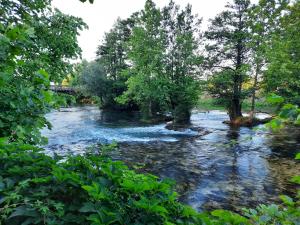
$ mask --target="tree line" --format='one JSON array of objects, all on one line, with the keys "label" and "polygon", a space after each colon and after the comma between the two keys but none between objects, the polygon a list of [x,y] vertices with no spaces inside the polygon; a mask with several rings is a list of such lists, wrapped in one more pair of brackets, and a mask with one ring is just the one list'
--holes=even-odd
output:
[{"label": "tree line", "polygon": [[[299,190],[296,199],[281,195],[282,205],[261,205],[254,209],[245,209],[239,214],[224,210],[199,213],[190,207],[179,203],[178,198],[170,181],[164,181],[152,175],[139,174],[127,168],[123,163],[111,160],[106,153],[112,149],[102,146],[100,151],[82,156],[48,157],[40,146],[46,140],[40,136],[40,129],[50,125],[44,115],[54,107],[59,107],[63,100],[50,91],[50,81],[59,83],[68,75],[76,72],[70,61],[80,56],[81,50],[77,42],[78,32],[86,27],[85,23],[79,18],[67,15],[51,7],[51,0],[0,0],[0,224],[173,224],[299,224]],[[255,42],[230,33],[231,24],[224,31],[228,39],[237,38],[240,44],[249,43],[255,44],[257,60],[253,60],[256,66],[249,70],[243,54],[241,66],[235,72],[244,72],[240,74],[232,72],[233,67],[224,59],[225,65],[217,64],[215,60],[207,61],[208,54],[200,54],[200,47],[196,33],[198,19],[192,15],[190,5],[181,11],[172,3],[161,11],[152,2],[148,1],[143,13],[137,13],[127,20],[120,20],[99,48],[99,61],[80,66],[87,74],[83,74],[73,82],[102,91],[99,95],[104,103],[114,102],[113,106],[120,104],[120,107],[137,107],[147,113],[152,114],[172,109],[174,114],[183,107],[183,115],[190,107],[203,80],[199,79],[205,68],[214,68],[217,72],[212,72],[204,86],[210,88],[218,77],[226,81],[221,97],[227,99],[232,88],[234,77],[244,81],[253,69],[257,75],[257,88],[261,85],[267,91],[272,91],[283,94],[291,102],[297,102],[299,91],[299,22],[300,2],[284,5],[284,11],[276,3],[279,18],[270,31],[270,38],[261,35],[261,26],[256,26],[259,41]],[[300,125],[300,111],[298,106],[287,104],[283,108],[277,119],[270,123],[272,129],[287,123]],[[234,54],[223,45],[214,46],[215,48],[227,50],[226,58]],[[275,95],[271,100],[275,103],[283,103],[283,99]],[[275,9],[270,1],[264,1],[272,13]],[[295,176],[291,181],[300,184],[300,176]],[[244,86],[240,85],[238,91],[244,94]],[[215,41],[226,41],[218,36]],[[189,98],[185,107],[183,98]],[[261,12],[262,8],[258,8],[252,12]],[[219,62],[222,55],[215,55]],[[256,89],[249,89],[252,96]],[[95,85],[99,85],[104,89],[97,89]],[[91,73],[96,78],[89,79]],[[269,23],[269,19],[260,20]],[[247,56],[254,52],[247,51]],[[145,86],[146,92],[141,91]],[[300,159],[299,153],[295,158]]]},{"label": "tree line", "polygon": [[247,98],[251,98],[251,117],[254,117],[257,94],[275,93],[281,95],[288,101],[295,104],[300,104],[299,63],[299,1],[280,0],[260,1],[256,4],[251,4],[250,0],[236,0],[227,4],[225,10],[212,19],[207,30],[201,32],[201,18],[192,12],[192,6],[188,5],[182,9],[172,0],[167,6],[160,9],[151,0],[147,0],[144,9],[135,13],[127,19],[118,19],[113,27],[105,36],[97,51],[97,60],[89,63],[83,63],[78,79],[81,86],[91,94],[100,97],[102,107],[108,109],[141,110],[144,116],[148,118],[171,113],[175,121],[180,123],[189,121],[191,111],[196,104],[201,93],[207,93],[215,98],[219,104],[225,106],[232,122],[242,117],[242,103]]}]

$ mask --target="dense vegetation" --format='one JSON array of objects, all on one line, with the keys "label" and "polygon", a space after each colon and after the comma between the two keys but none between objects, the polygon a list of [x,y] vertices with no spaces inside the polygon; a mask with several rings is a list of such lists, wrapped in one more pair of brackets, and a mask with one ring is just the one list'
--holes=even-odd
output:
[{"label": "dense vegetation", "polygon": [[[120,162],[114,162],[104,153],[110,148],[102,146],[100,150],[83,156],[71,156],[64,158],[47,156],[36,145],[45,141],[40,134],[40,129],[50,125],[43,115],[51,109],[60,105],[63,100],[49,90],[50,81],[60,83],[66,76],[76,71],[70,60],[79,57],[81,51],[77,43],[77,33],[86,26],[80,18],[73,17],[52,9],[50,0],[34,0],[30,1],[2,0],[0,4],[0,179],[0,224],[170,224],[299,224],[300,212],[299,191],[295,200],[287,196],[280,196],[283,205],[260,206],[256,209],[242,210],[240,215],[229,211],[217,210],[210,213],[200,213],[178,202],[172,183],[150,175],[137,174]],[[193,14],[189,5],[182,10],[172,1],[162,9],[158,9],[152,1],[147,0],[144,9],[126,20],[119,20],[98,49],[98,61],[90,63],[85,62],[78,68],[81,72],[73,83],[86,88],[88,92],[98,96],[105,108],[139,109],[148,117],[172,113],[175,122],[187,122],[192,108],[198,101],[200,86],[213,95],[218,97],[227,108],[232,121],[242,115],[241,106],[244,99],[250,96],[255,101],[257,91],[279,93],[283,98],[274,94],[268,98],[269,102],[282,106],[281,112],[268,126],[273,130],[287,126],[299,126],[300,120],[299,97],[299,70],[300,42],[299,33],[300,1],[290,2],[282,0],[260,1],[258,5],[251,6],[248,0],[236,0],[211,22],[211,28],[204,34],[205,39],[199,39],[199,27],[200,20]],[[201,56],[199,40],[206,42],[207,52]],[[208,76],[208,81],[204,82],[199,78],[202,73]],[[300,176],[295,176],[292,181],[300,185]],[[299,153],[295,159],[300,159]]]},{"label": "dense vegetation", "polygon": [[[281,95],[292,104],[299,104],[298,65],[299,24],[292,21],[299,21],[299,2],[290,3],[286,0],[259,1],[257,5],[251,4],[249,0],[237,0],[227,5],[225,10],[210,21],[210,26],[204,33],[199,30],[201,22],[192,12],[192,8],[189,4],[183,11],[172,1],[165,7],[161,9],[157,8],[153,2],[149,0],[142,11],[134,13],[131,17],[125,20],[119,19],[111,31],[107,33],[102,43],[98,49],[98,59],[80,73],[85,76],[83,84],[90,94],[99,96],[102,100],[102,108],[116,109],[141,110],[147,118],[168,114],[172,115],[175,122],[182,123],[188,122],[191,109],[197,104],[200,93],[208,94],[218,101],[214,101],[227,108],[232,123],[243,116],[242,112],[243,101],[248,98],[251,102],[250,111],[253,120],[257,96],[264,97],[271,92]],[[92,68],[97,66],[102,69],[103,73],[98,73]],[[94,83],[98,85],[96,89]]]},{"label": "dense vegetation", "polygon": [[142,111],[145,118],[151,118],[168,113],[172,114],[176,122],[185,122],[189,120],[191,110],[197,101],[199,93],[199,85],[197,79],[197,73],[202,57],[198,56],[197,52],[199,45],[198,39],[200,20],[192,13],[190,4],[183,11],[172,0],[167,6],[160,10],[155,5],[152,1],[146,1],[144,10],[136,13],[126,20],[119,19],[109,33],[106,34],[103,42],[99,47],[97,52],[98,60],[84,65],[80,77],[81,83],[89,93],[100,97],[103,108],[136,110],[137,108]]},{"label": "dense vegetation", "polygon": [[[198,213],[190,207],[180,204],[177,200],[177,195],[173,190],[172,181],[161,181],[153,175],[138,174],[126,167],[123,163],[111,161],[104,153],[111,148],[102,147],[100,151],[82,156],[70,156],[65,161],[58,157],[54,158],[45,155],[40,148],[20,143],[9,143],[4,139],[0,139],[0,223],[12,225],[25,224],[92,224],[96,225],[109,224],[204,224],[264,224],[298,224],[300,215],[300,200],[295,201],[287,196],[280,196],[284,203],[283,205],[261,205],[254,209],[243,209],[243,215],[223,210],[216,210],[209,213]],[[293,178],[294,182],[300,183],[300,176]]]},{"label": "dense vegetation", "polygon": [[[50,81],[57,82],[61,82],[63,78],[73,70],[71,65],[68,60],[76,58],[80,55],[81,50],[77,43],[77,37],[78,31],[86,26],[82,20],[69,15],[65,15],[57,10],[51,10],[50,1],[39,0],[22,2],[16,1],[5,0],[1,1],[0,32],[0,46],[1,50],[0,57],[0,103],[1,107],[0,114],[0,136],[10,136],[13,140],[20,139],[30,143],[36,143],[41,141],[39,129],[50,125],[44,117],[45,113],[58,104],[58,100],[49,89]],[[57,39],[58,34],[61,38]]]}]

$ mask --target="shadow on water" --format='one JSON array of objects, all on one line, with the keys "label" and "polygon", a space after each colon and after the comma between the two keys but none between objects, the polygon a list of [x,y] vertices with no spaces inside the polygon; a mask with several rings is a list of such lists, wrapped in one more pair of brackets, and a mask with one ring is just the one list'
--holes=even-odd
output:
[{"label": "shadow on water", "polygon": [[232,128],[222,123],[227,117],[226,113],[218,111],[212,111],[208,113],[194,112],[191,119],[193,127],[201,127],[207,131],[203,136],[193,129],[188,129],[181,131],[174,131],[165,129],[165,124],[149,125],[139,123],[139,114],[100,112],[96,107],[68,108],[60,112],[53,112],[47,115],[53,126],[53,131],[44,130],[43,134],[49,138],[49,144],[45,147],[48,154],[58,153],[62,155],[71,154],[83,154],[88,146],[97,143],[108,143],[114,140],[119,142],[119,148],[110,155],[116,160],[122,160],[131,167],[140,166],[140,171],[152,173],[164,178],[173,178],[177,183],[176,189],[180,194],[180,200],[200,210],[207,209],[223,208],[236,210],[240,206],[250,207],[258,204],[278,201],[278,195],[284,193],[288,194],[293,193],[294,188],[289,179],[300,171],[300,165],[293,158],[294,154],[300,149],[300,133],[297,129],[279,134],[269,134],[261,129],[237,128]]}]

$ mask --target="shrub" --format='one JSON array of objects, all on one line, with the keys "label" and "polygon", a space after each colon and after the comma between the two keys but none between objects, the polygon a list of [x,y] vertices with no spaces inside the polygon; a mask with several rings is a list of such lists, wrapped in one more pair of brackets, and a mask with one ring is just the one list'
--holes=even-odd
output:
[{"label": "shrub", "polygon": [[85,156],[70,156],[66,160],[56,156],[52,158],[42,153],[41,149],[28,145],[14,143],[6,145],[3,139],[0,148],[0,216],[2,222],[9,225],[20,224],[138,224],[200,224],[200,215],[188,207],[184,206],[177,201],[177,196],[170,181],[159,181],[157,177],[150,175],[137,174],[120,162],[113,162],[104,155],[100,154],[89,154]]},{"label": "shrub", "polygon": [[[226,210],[216,210],[210,213],[198,213],[193,209],[178,202],[177,195],[173,190],[173,182],[166,180],[161,181],[157,177],[147,174],[138,174],[126,167],[122,162],[112,161],[105,153],[113,147],[102,146],[100,151],[82,156],[69,156],[65,159],[58,156],[52,157],[45,155],[40,148],[29,145],[17,143],[7,143],[5,139],[0,139],[0,224],[18,225],[37,224],[91,224],[95,225],[106,224],[133,224],[137,225],[146,224],[163,224],[167,225],[178,224],[205,224],[209,225],[228,224],[299,224],[300,212],[299,203],[286,196],[280,196],[285,203],[285,207],[275,205],[265,206],[261,205],[255,210],[245,210],[244,216]],[[299,181],[299,177],[294,177],[295,181]]]}]

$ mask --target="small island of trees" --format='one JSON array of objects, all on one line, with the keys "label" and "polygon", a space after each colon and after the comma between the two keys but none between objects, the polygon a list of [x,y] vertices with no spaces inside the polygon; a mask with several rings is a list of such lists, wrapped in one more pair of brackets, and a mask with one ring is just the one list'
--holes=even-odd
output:
[{"label": "small island of trees", "polygon": [[[300,2],[285,0],[260,0],[256,5],[247,0],[232,0],[221,13],[212,18],[206,31],[201,27],[202,19],[192,9],[192,4],[182,8],[172,0],[164,7],[158,8],[152,0],[146,0],[144,8],[125,19],[119,18],[96,49],[97,59],[90,62],[71,63],[82,55],[77,39],[79,32],[88,27],[81,18],[65,14],[51,6],[51,0],[1,0],[0,5],[0,224],[18,225],[41,224],[102,224],[186,224],[300,224],[299,191],[295,190],[293,196],[282,195],[278,197],[282,203],[258,206],[254,209],[241,209],[235,212],[219,209],[208,212],[200,212],[179,202],[173,182],[148,174],[137,173],[122,162],[110,159],[109,153],[116,145],[102,145],[92,153],[87,151],[85,155],[49,156],[42,147],[48,140],[40,134],[42,128],[51,128],[51,124],[44,116],[52,110],[65,106],[70,96],[51,91],[51,83],[61,85],[63,81],[75,90],[77,101],[84,98],[96,103],[102,110],[127,111],[139,111],[146,122],[155,123],[171,120],[174,125],[185,125],[190,123],[192,110],[205,106],[204,100],[210,99],[210,106],[220,106],[228,113],[230,126],[257,125],[256,113],[264,103],[272,115],[272,120],[265,126],[271,134],[287,127],[300,128]],[[300,174],[295,174],[290,182],[300,185]],[[82,8],[94,1],[82,1]],[[300,159],[299,152],[295,160]]]}]

